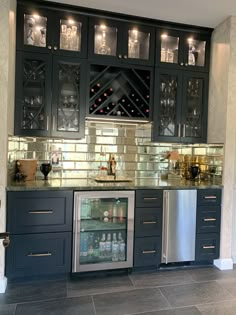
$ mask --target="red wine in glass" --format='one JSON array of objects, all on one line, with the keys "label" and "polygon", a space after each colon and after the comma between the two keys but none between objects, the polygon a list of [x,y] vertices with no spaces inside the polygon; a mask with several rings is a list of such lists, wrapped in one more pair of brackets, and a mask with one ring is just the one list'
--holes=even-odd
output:
[{"label": "red wine in glass", "polygon": [[48,180],[48,175],[52,169],[52,165],[49,163],[42,163],[40,166],[40,170],[44,176],[44,180]]}]

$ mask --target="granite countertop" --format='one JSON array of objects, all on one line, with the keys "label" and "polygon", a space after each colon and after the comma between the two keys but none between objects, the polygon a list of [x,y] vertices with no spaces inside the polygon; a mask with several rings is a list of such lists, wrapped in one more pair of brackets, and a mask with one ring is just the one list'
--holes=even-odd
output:
[{"label": "granite countertop", "polygon": [[135,179],[130,182],[97,182],[93,179],[53,179],[46,181],[39,179],[39,180],[20,182],[12,182],[6,187],[7,191],[19,191],[42,190],[75,190],[79,191],[90,190],[124,190],[147,189],[198,189],[217,188],[221,188],[223,187],[221,183],[216,181],[212,182],[198,181],[192,181],[180,178],[174,179],[163,180],[159,179]]}]

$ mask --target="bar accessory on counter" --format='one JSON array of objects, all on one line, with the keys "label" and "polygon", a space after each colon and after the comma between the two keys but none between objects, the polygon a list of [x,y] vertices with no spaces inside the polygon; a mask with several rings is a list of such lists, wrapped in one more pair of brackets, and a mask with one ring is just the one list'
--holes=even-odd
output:
[{"label": "bar accessory on counter", "polygon": [[48,180],[48,175],[52,169],[52,167],[51,163],[42,163],[40,166],[40,170],[43,174],[44,176],[44,180]]},{"label": "bar accessory on counter", "polygon": [[31,159],[20,159],[22,160],[17,160],[16,162],[15,179],[18,180],[27,180],[25,181],[35,180],[36,171],[37,167],[37,160]]}]

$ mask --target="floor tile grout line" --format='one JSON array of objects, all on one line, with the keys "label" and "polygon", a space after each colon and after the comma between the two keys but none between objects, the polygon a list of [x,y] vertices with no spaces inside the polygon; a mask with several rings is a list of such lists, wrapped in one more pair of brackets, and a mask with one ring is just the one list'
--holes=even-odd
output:
[{"label": "floor tile grout line", "polygon": [[13,315],[17,314],[16,313],[17,304],[15,304],[15,306],[14,310]]},{"label": "floor tile grout line", "polygon": [[162,296],[166,301],[170,307],[171,308],[173,308],[171,304],[170,303],[167,298],[159,288],[160,293]]},{"label": "floor tile grout line", "polygon": [[94,314],[97,315],[95,304],[94,300],[93,295],[91,297],[94,311]]},{"label": "floor tile grout line", "polygon": [[221,284],[220,283],[220,282],[216,280],[217,283],[220,287],[228,292],[230,296],[233,296],[231,297],[235,298],[227,288],[226,288]]}]

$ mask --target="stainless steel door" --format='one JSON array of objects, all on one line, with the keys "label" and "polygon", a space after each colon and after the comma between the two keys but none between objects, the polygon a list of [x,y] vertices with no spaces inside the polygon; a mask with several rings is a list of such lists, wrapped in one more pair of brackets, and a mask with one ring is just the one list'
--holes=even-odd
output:
[{"label": "stainless steel door", "polygon": [[163,221],[162,254],[162,262],[165,263],[176,262],[191,261],[195,261],[195,250],[196,228],[196,208],[197,190],[170,190],[168,191],[164,191]]}]

